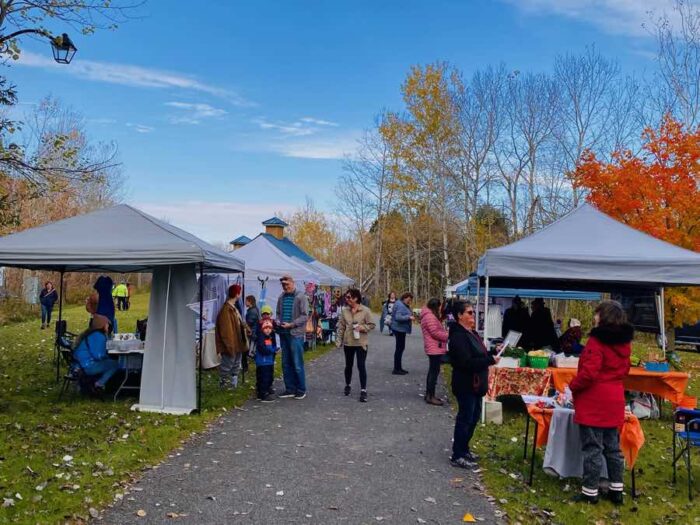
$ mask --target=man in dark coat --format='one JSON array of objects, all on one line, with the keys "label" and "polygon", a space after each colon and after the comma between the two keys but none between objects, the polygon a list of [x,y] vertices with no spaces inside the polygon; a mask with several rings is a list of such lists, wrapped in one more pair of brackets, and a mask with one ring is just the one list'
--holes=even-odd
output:
[{"label": "man in dark coat", "polygon": [[512,306],[505,310],[502,327],[502,337],[506,337],[509,331],[515,331],[524,334],[530,321],[530,315],[520,296],[515,296],[512,302]]},{"label": "man in dark coat", "polygon": [[526,331],[526,339],[529,345],[536,349],[550,346],[553,350],[558,351],[559,347],[559,341],[557,337],[551,312],[549,308],[545,307],[543,298],[536,298],[532,303],[532,313],[530,317],[530,322]]}]

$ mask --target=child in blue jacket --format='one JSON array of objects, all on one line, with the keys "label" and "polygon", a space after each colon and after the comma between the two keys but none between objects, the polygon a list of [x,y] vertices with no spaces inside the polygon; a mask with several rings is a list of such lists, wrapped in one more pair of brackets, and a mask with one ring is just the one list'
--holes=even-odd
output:
[{"label": "child in blue jacket", "polygon": [[271,392],[272,384],[274,376],[274,369],[275,355],[278,349],[274,329],[274,323],[272,319],[267,318],[260,321],[259,329],[256,340],[256,351],[255,355],[256,371],[256,379],[257,397],[263,402],[273,402],[276,398],[275,394]]}]

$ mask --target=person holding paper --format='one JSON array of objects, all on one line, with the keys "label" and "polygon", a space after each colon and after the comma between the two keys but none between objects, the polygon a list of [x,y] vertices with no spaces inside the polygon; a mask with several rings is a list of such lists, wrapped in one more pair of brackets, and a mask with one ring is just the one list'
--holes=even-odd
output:
[{"label": "person holding paper", "polygon": [[465,301],[456,301],[453,312],[457,322],[452,325],[449,332],[448,353],[452,367],[452,390],[458,402],[458,412],[455,422],[452,457],[450,461],[453,466],[466,469],[475,467],[478,457],[470,451],[469,444],[480,418],[483,398],[488,389],[488,368],[498,362],[501,358],[490,355],[482,340],[476,331],[475,308]]}]

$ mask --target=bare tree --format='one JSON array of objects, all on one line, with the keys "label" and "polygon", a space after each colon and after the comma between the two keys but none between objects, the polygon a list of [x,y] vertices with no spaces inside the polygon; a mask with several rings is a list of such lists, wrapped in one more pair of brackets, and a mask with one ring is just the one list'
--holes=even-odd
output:
[{"label": "bare tree", "polygon": [[[584,151],[603,149],[611,113],[609,92],[619,76],[619,65],[615,62],[607,59],[590,46],[583,55],[577,56],[569,54],[557,56],[554,65],[554,80],[561,89],[560,121],[557,130],[557,137],[566,160],[566,171],[570,172],[577,166]],[[572,197],[573,205],[577,206],[580,198],[579,190],[573,189]]]},{"label": "bare tree", "polygon": [[346,158],[343,167],[345,174],[344,180],[362,193],[370,213],[366,219],[374,221],[374,290],[381,293],[382,271],[383,239],[385,225],[385,217],[393,208],[396,189],[395,177],[396,173],[392,168],[391,149],[379,130],[384,117],[379,115],[375,120],[374,127],[366,131],[359,140],[356,155]]},{"label": "bare tree", "polygon": [[661,116],[666,113],[671,113],[691,128],[700,124],[700,49],[700,9],[691,2],[676,0],[671,14],[664,14],[651,22],[658,46],[657,55],[659,67],[656,77],[656,84],[652,87],[656,93],[655,97],[657,116]]}]

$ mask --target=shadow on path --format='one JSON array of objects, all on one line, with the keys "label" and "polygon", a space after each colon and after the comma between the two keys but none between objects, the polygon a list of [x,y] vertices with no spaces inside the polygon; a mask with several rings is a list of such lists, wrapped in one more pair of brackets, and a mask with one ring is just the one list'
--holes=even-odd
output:
[{"label": "shadow on path", "polygon": [[[411,374],[404,376],[391,375],[394,338],[373,332],[367,361],[369,403],[358,403],[359,381],[354,369],[352,396],[343,396],[343,351],[333,351],[306,366],[309,393],[305,400],[283,399],[267,405],[253,400],[223,416],[208,433],[202,434],[136,483],[124,499],[105,512],[101,522],[112,524],[159,523],[225,524],[232,523],[282,524],[461,523],[466,511],[483,523],[496,523],[494,509],[482,493],[476,474],[451,467],[448,462],[454,421],[449,406],[431,407],[422,400],[427,365],[419,330],[407,338],[404,366]],[[142,508],[147,516],[138,518],[136,512]],[[274,386],[281,392],[281,381]]]}]

